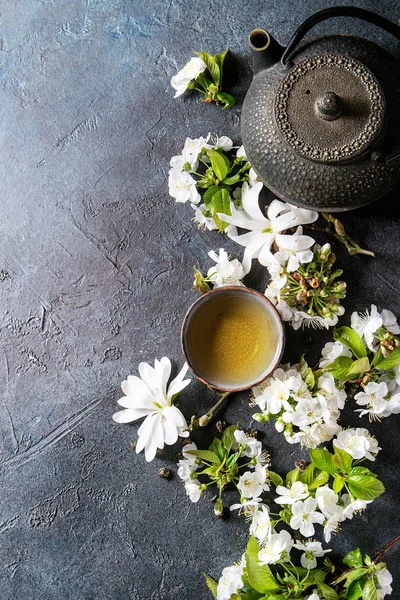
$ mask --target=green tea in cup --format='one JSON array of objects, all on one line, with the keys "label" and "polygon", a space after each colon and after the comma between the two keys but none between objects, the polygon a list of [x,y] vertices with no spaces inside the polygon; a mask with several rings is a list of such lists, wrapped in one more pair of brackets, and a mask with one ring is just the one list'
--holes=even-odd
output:
[{"label": "green tea in cup", "polygon": [[197,377],[209,386],[225,391],[246,389],[264,380],[279,363],[284,348],[284,329],[279,315],[274,307],[265,296],[253,290],[244,287],[226,286],[214,290],[205,294],[194,303],[187,313],[182,328],[182,345],[187,362]]}]

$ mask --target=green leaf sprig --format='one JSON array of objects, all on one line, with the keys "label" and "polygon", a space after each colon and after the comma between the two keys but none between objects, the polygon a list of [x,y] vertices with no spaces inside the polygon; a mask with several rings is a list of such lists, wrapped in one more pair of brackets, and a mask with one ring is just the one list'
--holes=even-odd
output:
[{"label": "green leaf sprig", "polygon": [[235,103],[234,96],[222,91],[223,76],[224,62],[229,49],[226,49],[223,53],[212,56],[208,52],[202,51],[194,53],[201,58],[207,66],[207,70],[200,74],[195,81],[190,83],[188,89],[194,89],[202,93],[202,100],[208,103],[222,104],[224,109],[232,107]]}]

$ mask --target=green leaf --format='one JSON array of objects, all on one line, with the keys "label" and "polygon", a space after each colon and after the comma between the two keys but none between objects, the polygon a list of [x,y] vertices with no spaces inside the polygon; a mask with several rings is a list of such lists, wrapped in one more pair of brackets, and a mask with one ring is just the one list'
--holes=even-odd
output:
[{"label": "green leaf", "polygon": [[229,453],[235,440],[234,433],[237,429],[237,425],[232,425],[225,429],[222,436],[221,441],[227,452]]},{"label": "green leaf", "polygon": [[362,596],[363,590],[365,583],[365,581],[360,579],[361,580],[354,581],[347,589],[344,596],[346,600],[359,600]]},{"label": "green leaf", "polygon": [[194,456],[195,456],[201,460],[209,462],[216,464],[220,464],[221,463],[221,459],[219,457],[216,453],[209,450],[189,450],[185,452]]},{"label": "green leaf", "polygon": [[358,375],[369,371],[371,367],[369,360],[367,357],[362,357],[353,362],[351,366],[348,371],[348,375]]},{"label": "green leaf", "polygon": [[339,356],[341,357],[336,358],[333,362],[325,366],[325,370],[331,372],[334,378],[340,381],[346,381],[348,377],[348,372],[353,363],[352,358],[344,356]]},{"label": "green leaf", "polygon": [[341,342],[345,346],[349,348],[357,358],[362,358],[367,356],[367,351],[361,338],[354,330],[347,326],[343,326],[334,330],[333,334],[334,340]]},{"label": "green leaf", "polygon": [[306,384],[309,388],[311,391],[314,387],[315,385],[315,377],[312,369],[308,368],[302,376],[303,379]]},{"label": "green leaf", "polygon": [[330,586],[324,583],[319,583],[321,584],[318,584],[319,595],[321,596],[322,594],[322,599],[325,600],[336,600],[340,599],[336,591]]},{"label": "green leaf", "polygon": [[360,567],[363,565],[363,561],[361,552],[359,548],[356,548],[348,553],[342,560],[343,563],[351,568]]},{"label": "green leaf", "polygon": [[252,555],[257,558],[258,557],[258,553],[260,549],[260,546],[257,540],[254,535],[251,535],[248,542],[246,550],[246,553],[248,553]]},{"label": "green leaf", "polygon": [[312,461],[321,471],[325,471],[331,475],[335,475],[337,470],[335,466],[332,461],[333,456],[325,449],[310,449],[310,457]]},{"label": "green leaf", "polygon": [[364,567],[359,567],[361,568],[356,568],[350,571],[346,572],[335,580],[335,584],[342,582],[345,582],[344,585],[347,589],[353,582],[362,578],[368,574],[368,570]]},{"label": "green leaf", "polygon": [[384,493],[385,489],[381,481],[374,476],[370,475],[363,475],[355,474],[351,472],[348,476],[347,484],[350,492],[357,498],[363,500],[373,500],[375,499]]},{"label": "green leaf", "polygon": [[215,58],[205,51],[195,52],[205,63],[210,74],[216,86],[219,87],[222,81],[221,72],[219,65]]},{"label": "green leaf", "polygon": [[320,472],[315,465],[311,463],[312,464],[308,465],[301,475],[300,477],[300,481],[308,486],[313,482],[316,477]]},{"label": "green leaf", "polygon": [[246,566],[247,576],[250,586],[260,593],[263,594],[280,590],[281,588],[268,565],[261,566],[258,561],[258,558],[253,554],[255,553],[246,552],[245,556],[246,560]]},{"label": "green leaf", "polygon": [[204,572],[202,572],[204,577],[205,577],[207,588],[211,591],[212,595],[215,600],[217,599],[217,583],[214,579],[209,576]]},{"label": "green leaf", "polygon": [[380,346],[376,352],[371,364],[373,368],[374,367],[378,367],[377,366],[384,358],[381,347]]},{"label": "green leaf", "polygon": [[221,76],[221,83],[222,85],[223,76],[223,72],[224,62],[229,49],[227,49],[222,53],[214,55],[214,57],[215,61],[219,68]]},{"label": "green leaf", "polygon": [[375,583],[372,579],[370,579],[365,583],[362,594],[362,599],[365,600],[377,600],[377,591]]},{"label": "green leaf", "polygon": [[281,476],[274,472],[268,470],[267,473],[267,475],[270,480],[276,487],[280,485],[283,485],[283,480]]},{"label": "green leaf", "polygon": [[377,474],[374,473],[369,470],[368,468],[360,466],[356,466],[358,467],[353,467],[351,471],[351,475],[364,475],[371,476],[377,478]]},{"label": "green leaf", "polygon": [[380,362],[376,367],[380,370],[388,370],[400,364],[400,348],[396,348],[396,349],[390,352],[389,356]]},{"label": "green leaf", "polygon": [[234,175],[230,177],[225,178],[221,183],[225,185],[229,185],[230,186],[235,184],[240,181],[241,177],[241,175],[237,173],[237,174]]},{"label": "green leaf", "polygon": [[308,487],[309,491],[312,491],[325,484],[329,481],[329,473],[325,471],[320,471],[318,475],[317,475],[312,483],[310,483]]},{"label": "green leaf", "polygon": [[212,148],[207,150],[207,153],[211,161],[211,166],[217,177],[221,181],[226,177],[230,169],[230,162],[227,157],[217,150]]},{"label": "green leaf", "polygon": [[332,459],[332,463],[337,467],[340,472],[346,474],[350,472],[352,468],[352,462],[353,460],[350,454],[348,454],[345,450],[338,448],[334,445],[334,451],[335,453]]},{"label": "green leaf", "polygon": [[211,185],[213,186],[209,187],[203,196],[203,200],[207,208],[210,208],[211,204],[212,197],[218,192],[219,192],[220,188],[216,185]]},{"label": "green leaf", "polygon": [[286,486],[292,486],[295,482],[300,480],[301,471],[299,467],[297,467],[297,468],[287,473],[286,478]]},{"label": "green leaf", "polygon": [[334,479],[333,486],[333,490],[335,494],[338,494],[342,489],[345,483],[345,482],[344,478],[339,475],[336,475]]},{"label": "green leaf", "polygon": [[217,92],[215,95],[216,100],[217,100],[224,104],[223,110],[227,108],[229,108],[235,105],[236,101],[235,97],[230,94],[223,92]]},{"label": "green leaf", "polygon": [[229,193],[227,189],[221,189],[212,197],[211,206],[211,213],[213,217],[215,222],[219,229],[219,231],[223,231],[226,227],[229,224],[221,220],[217,213],[221,213],[229,215],[231,214],[230,207],[230,197]]},{"label": "green leaf", "polygon": [[240,454],[241,453],[237,452],[233,454],[227,459],[227,467],[230,468],[234,465],[235,465],[239,458],[240,458]]}]

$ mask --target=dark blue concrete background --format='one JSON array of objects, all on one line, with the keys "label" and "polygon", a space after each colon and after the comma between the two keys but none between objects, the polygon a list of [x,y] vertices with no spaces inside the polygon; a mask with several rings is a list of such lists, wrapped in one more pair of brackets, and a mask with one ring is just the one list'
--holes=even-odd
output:
[{"label": "dark blue concrete background", "polygon": [[[196,296],[191,290],[192,264],[208,269],[207,251],[222,246],[240,258],[242,249],[217,233],[198,231],[191,220],[192,208],[176,204],[168,195],[167,178],[170,156],[179,153],[187,135],[196,136],[212,131],[240,141],[239,123],[241,103],[252,76],[246,36],[256,26],[266,27],[282,44],[287,43],[298,24],[313,12],[335,3],[320,0],[299,2],[148,0],[2,0],[0,7],[0,187],[1,191],[0,310],[0,416],[1,472],[0,519],[0,600],[180,600],[207,599],[200,570],[219,577],[221,569],[241,557],[249,527],[235,515],[225,522],[214,519],[208,498],[191,505],[176,474],[178,443],[149,465],[129,447],[136,438],[137,424],[120,426],[111,421],[123,378],[136,372],[139,361],[169,355],[177,370],[183,361],[178,336],[183,315]],[[349,321],[351,311],[375,303],[399,314],[398,191],[367,208],[342,216],[347,229],[363,244],[376,251],[377,258],[349,257],[343,248],[333,244],[350,289],[343,324]],[[399,533],[398,488],[398,419],[392,418],[370,426],[384,448],[374,466],[389,490],[361,516],[347,523],[331,545],[336,552],[345,552],[358,545],[371,554]],[[169,79],[198,49],[220,52],[228,46],[234,54],[228,74],[230,90],[238,96],[238,106],[228,111],[204,104],[191,94],[174,101]],[[282,472],[306,454],[287,444],[272,426],[264,426],[264,442],[271,451],[274,469]],[[318,26],[316,33],[347,31],[369,36],[396,53],[396,41],[365,23],[337,19]],[[285,359],[295,361],[304,349],[313,361],[329,333],[289,333]],[[187,417],[212,405],[212,395],[196,381],[182,395],[181,408]],[[223,417],[246,428],[252,423],[247,393],[233,397]],[[375,10],[398,23],[400,2],[370,0],[354,4]],[[387,561],[396,578],[393,598],[400,598],[400,562],[393,551]],[[257,264],[246,282],[263,291],[268,278]],[[368,426],[349,410],[343,417],[343,424]],[[175,474],[171,482],[156,475],[161,466],[171,467]],[[212,428],[193,437],[202,445],[216,430]]]}]

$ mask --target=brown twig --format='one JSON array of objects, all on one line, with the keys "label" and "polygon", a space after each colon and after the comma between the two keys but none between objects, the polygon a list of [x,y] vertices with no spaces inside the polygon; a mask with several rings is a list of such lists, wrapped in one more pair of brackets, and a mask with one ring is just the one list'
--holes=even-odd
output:
[{"label": "brown twig", "polygon": [[372,560],[375,564],[376,563],[380,562],[386,553],[394,546],[398,543],[400,542],[400,535],[398,535],[390,541],[373,555]]}]

